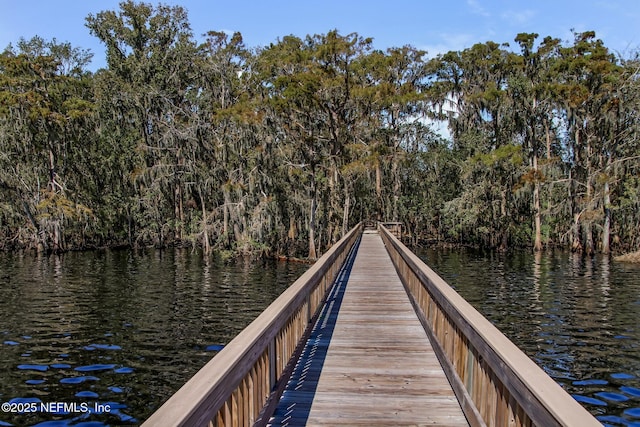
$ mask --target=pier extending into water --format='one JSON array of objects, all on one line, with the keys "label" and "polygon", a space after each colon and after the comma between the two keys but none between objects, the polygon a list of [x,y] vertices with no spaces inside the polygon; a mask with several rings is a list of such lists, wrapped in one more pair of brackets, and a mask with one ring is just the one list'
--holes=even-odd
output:
[{"label": "pier extending into water", "polygon": [[599,422],[383,226],[367,231],[359,224],[329,251],[145,422],[145,426],[343,425],[551,426],[602,426]]}]

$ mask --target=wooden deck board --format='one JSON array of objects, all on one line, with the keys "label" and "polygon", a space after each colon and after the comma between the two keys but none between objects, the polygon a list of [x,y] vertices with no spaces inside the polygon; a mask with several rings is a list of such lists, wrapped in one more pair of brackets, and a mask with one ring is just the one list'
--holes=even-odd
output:
[{"label": "wooden deck board", "polygon": [[[297,398],[309,400],[310,408],[304,418],[292,411],[272,418],[273,424],[318,426],[329,425],[415,425],[468,426],[466,419],[397,275],[380,237],[376,234],[364,233],[343,294],[333,331],[327,346],[321,371],[315,372],[317,380],[314,391],[299,393]],[[287,407],[296,406],[295,395],[284,393],[283,398]],[[318,368],[310,364],[305,374],[311,376]]]}]

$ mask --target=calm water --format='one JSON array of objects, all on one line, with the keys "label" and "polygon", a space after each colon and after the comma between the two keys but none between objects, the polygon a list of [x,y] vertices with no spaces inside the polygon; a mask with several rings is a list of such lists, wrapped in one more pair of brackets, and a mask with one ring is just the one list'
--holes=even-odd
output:
[{"label": "calm water", "polygon": [[[228,265],[217,261],[205,262],[200,254],[177,250],[173,251],[104,251],[66,254],[62,257],[0,255],[0,403],[63,402],[89,405],[86,413],[80,405],[77,412],[18,415],[0,412],[0,426],[139,424],[239,332],[308,267],[302,264],[239,262]],[[467,299],[606,425],[640,426],[640,265],[612,263],[605,258],[586,259],[559,252],[535,256],[529,253],[489,254],[466,250],[421,252],[422,257]],[[109,405],[110,413],[95,408],[95,404]]]},{"label": "calm water", "polygon": [[46,413],[15,415],[0,411],[0,425],[40,425],[44,426],[125,424],[136,425],[143,421],[254,318],[309,266],[300,264],[249,262],[240,261],[230,265],[214,261],[205,262],[200,254],[182,250],[168,251],[152,251],[135,253],[127,251],[103,251],[66,254],[62,257],[41,257],[0,254],[0,402],[20,404],[34,402],[76,402],[78,407]]},{"label": "calm water", "polygon": [[420,253],[423,259],[458,291],[462,296],[491,321],[604,424],[614,426],[640,426],[640,265],[613,262],[604,257],[586,258],[562,252],[539,254],[523,253],[507,254],[485,253],[457,249],[453,250],[427,250]]}]

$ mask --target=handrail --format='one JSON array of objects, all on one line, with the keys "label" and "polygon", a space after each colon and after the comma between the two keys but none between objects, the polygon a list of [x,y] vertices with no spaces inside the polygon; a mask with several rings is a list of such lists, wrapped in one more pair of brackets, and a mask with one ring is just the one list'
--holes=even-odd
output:
[{"label": "handrail", "polygon": [[586,410],[491,323],[476,310],[421,260],[407,248],[384,227],[379,225],[379,230],[400,277],[425,328],[432,339],[432,344],[467,417],[471,425],[508,426],[559,426],[602,427],[601,423]]},{"label": "handrail", "polygon": [[186,383],[153,414],[142,426],[225,426],[252,425],[258,421],[267,422],[269,414],[264,413],[265,405],[277,398],[274,394],[284,381],[292,358],[299,349],[299,342],[310,329],[311,323],[322,305],[326,295],[353,245],[358,241],[363,226],[359,224],[334,245],[252,322]]},{"label": "handrail", "polygon": [[378,224],[386,229],[393,235],[397,238],[400,239],[402,236],[402,228],[403,224],[402,222],[390,221],[379,221]]}]

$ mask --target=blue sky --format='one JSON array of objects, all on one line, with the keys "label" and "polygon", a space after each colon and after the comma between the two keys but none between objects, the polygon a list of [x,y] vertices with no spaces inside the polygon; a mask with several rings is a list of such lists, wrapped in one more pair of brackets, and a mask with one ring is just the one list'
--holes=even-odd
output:
[{"label": "blue sky", "polygon": [[[197,36],[210,30],[240,31],[248,47],[265,46],[283,36],[293,34],[302,37],[308,34],[325,33],[335,28],[344,34],[352,32],[374,39],[374,47],[381,49],[408,44],[427,51],[431,57],[450,50],[459,50],[484,41],[512,42],[518,32],[537,32],[543,37],[548,35],[566,40],[572,39],[571,28],[577,31],[594,30],[609,48],[627,57],[633,51],[640,49],[640,0],[634,0],[417,0],[307,0],[254,1],[250,0],[165,0],[164,4],[181,5],[187,9],[193,32]],[[104,48],[89,32],[85,25],[85,16],[105,10],[118,10],[119,0],[0,0],[2,13],[0,17],[0,51],[21,37],[30,38],[36,34],[47,40],[69,41],[73,46],[91,49],[94,54],[93,69],[104,66]]]}]

